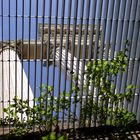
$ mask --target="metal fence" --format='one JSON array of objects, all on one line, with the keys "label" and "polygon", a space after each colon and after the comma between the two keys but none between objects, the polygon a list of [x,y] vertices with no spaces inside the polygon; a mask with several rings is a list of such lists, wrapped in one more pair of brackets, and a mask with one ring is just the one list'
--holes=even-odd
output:
[{"label": "metal fence", "polygon": [[[15,95],[24,100],[27,99],[30,101],[29,106],[35,106],[36,102],[32,100],[39,96],[40,92],[39,88],[43,83],[48,86],[50,85],[54,87],[52,94],[57,98],[59,98],[62,91],[70,91],[74,82],[73,77],[78,75],[78,83],[80,87],[80,95],[84,98],[83,93],[84,77],[82,74],[88,61],[98,59],[113,59],[116,53],[128,47],[127,67],[126,72],[118,74],[115,80],[115,93],[123,93],[126,85],[131,84],[136,85],[135,94],[131,103],[125,103],[124,106],[131,112],[136,113],[138,122],[140,121],[140,64],[140,9],[140,0],[21,0],[0,0],[0,58],[0,108],[0,117],[4,117],[4,112],[2,112],[2,108],[6,107],[11,103],[13,98]],[[60,115],[59,114],[58,120],[63,119],[63,123],[66,118]],[[75,114],[79,112],[78,106],[76,107]],[[69,112],[75,108],[72,106]],[[92,93],[94,93],[95,89],[92,89]],[[66,127],[70,127],[68,122]]]}]

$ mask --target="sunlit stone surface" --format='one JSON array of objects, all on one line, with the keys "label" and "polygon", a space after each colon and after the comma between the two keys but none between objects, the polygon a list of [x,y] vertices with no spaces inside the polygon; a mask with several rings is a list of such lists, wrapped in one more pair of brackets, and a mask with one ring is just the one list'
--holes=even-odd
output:
[{"label": "sunlit stone surface", "polygon": [[[14,49],[5,48],[3,51],[1,49],[0,54],[0,117],[3,117],[6,115],[3,116],[3,106],[4,108],[6,107],[10,104],[8,103],[12,103],[14,96],[17,95],[18,97],[19,98],[24,100],[28,99],[28,90],[29,92],[29,100],[32,100],[33,98],[33,94],[30,85],[28,85],[28,82],[27,77],[25,73],[24,69],[22,69],[22,65],[20,61],[19,57],[16,53]],[[32,106],[33,102],[30,101],[30,106]],[[15,61],[16,59],[17,61],[17,62]]]}]

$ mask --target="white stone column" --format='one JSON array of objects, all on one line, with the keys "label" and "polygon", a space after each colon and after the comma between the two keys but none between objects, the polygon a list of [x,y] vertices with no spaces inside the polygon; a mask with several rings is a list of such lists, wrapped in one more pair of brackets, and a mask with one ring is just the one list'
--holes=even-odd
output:
[{"label": "white stone column", "polygon": [[[23,100],[26,100],[28,97],[28,80],[24,70],[23,68],[23,86],[21,84],[22,84],[21,79],[22,81],[22,66],[19,58],[15,51],[12,49],[10,49],[10,58],[9,55],[9,50],[8,48],[0,52],[0,118],[4,117],[3,116],[2,114],[3,110],[2,101],[4,102],[4,108],[9,106],[9,98],[11,104],[15,95],[16,92],[19,99],[20,98],[21,100],[21,95],[23,89],[23,92]],[[29,87],[29,100],[34,100],[33,99],[33,93],[30,86]],[[32,106],[33,106],[33,103],[34,102],[30,101],[29,105]],[[15,59],[15,55],[17,55],[17,64],[16,63]],[[2,60],[2,53],[3,55],[3,63]],[[10,59],[10,64],[9,61],[9,57]],[[4,98],[4,99],[2,98],[3,96]],[[9,84],[10,81],[10,86]],[[14,88],[17,87],[16,89]],[[15,66],[17,65],[17,67]],[[3,67],[3,71],[2,69]],[[17,75],[17,79],[16,77]],[[23,88],[22,90],[22,86]],[[3,89],[3,93],[2,91]],[[9,95],[10,93],[10,97]]]}]

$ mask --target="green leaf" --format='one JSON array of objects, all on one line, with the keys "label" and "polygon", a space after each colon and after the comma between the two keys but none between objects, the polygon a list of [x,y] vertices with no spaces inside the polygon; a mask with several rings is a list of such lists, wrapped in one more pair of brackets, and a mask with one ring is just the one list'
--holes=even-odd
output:
[{"label": "green leaf", "polygon": [[4,108],[3,111],[6,112],[9,110],[6,108]]},{"label": "green leaf", "polygon": [[129,85],[128,84],[127,89],[132,89],[136,87],[133,85]]},{"label": "green leaf", "polygon": [[[56,140],[56,132],[52,132],[46,136],[42,137],[42,140]],[[59,137],[58,140],[68,140],[68,138],[66,134],[64,135]]]},{"label": "green leaf", "polygon": [[126,39],[125,41],[124,39],[124,44],[129,46],[130,45],[130,41]]},{"label": "green leaf", "polygon": [[46,136],[42,137],[42,140],[48,140],[48,138],[49,137]]},{"label": "green leaf", "polygon": [[50,134],[49,134],[45,137],[43,137],[45,138],[41,140],[56,140],[56,132],[50,132]]},{"label": "green leaf", "polygon": [[45,111],[43,109],[41,112],[41,115],[44,115],[45,113]]},{"label": "green leaf", "polygon": [[35,101],[38,101],[39,99],[40,98],[35,98]]},{"label": "green leaf", "polygon": [[68,140],[68,136],[66,134],[58,138],[58,140]]},{"label": "green leaf", "polygon": [[52,92],[53,90],[53,86],[48,86],[48,92]]}]

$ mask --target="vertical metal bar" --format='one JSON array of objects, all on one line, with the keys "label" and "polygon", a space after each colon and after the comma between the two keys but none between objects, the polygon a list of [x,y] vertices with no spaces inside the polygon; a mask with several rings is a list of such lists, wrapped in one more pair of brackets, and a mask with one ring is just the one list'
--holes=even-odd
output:
[{"label": "vertical metal bar", "polygon": [[[22,45],[21,52],[21,100],[23,100],[23,86],[24,88],[23,83],[23,57],[24,43],[24,0],[22,2],[22,42],[21,47]],[[23,114],[21,114],[21,121],[23,118]]]},{"label": "vertical metal bar", "polygon": [[[83,20],[84,8],[84,2],[86,1],[82,0],[80,3],[80,15],[79,19],[80,19],[79,24],[79,28],[78,43],[77,50],[76,54],[77,52],[76,65],[76,77],[78,77],[76,82],[75,85],[78,86],[79,86],[78,80],[79,81],[80,80],[79,77],[79,70],[80,56],[81,45],[82,35]],[[80,123],[79,121],[79,125],[80,127]],[[76,110],[76,105],[75,108]],[[81,97],[82,99],[82,96]]]},{"label": "vertical metal bar", "polygon": [[[52,5],[52,0],[48,1],[50,2],[49,5],[49,9],[48,24],[48,33],[47,48],[47,55],[46,59],[47,57],[46,61],[47,65],[46,63],[47,68],[47,72],[46,76],[47,74],[46,79],[47,92],[48,94],[48,87],[49,73],[49,63],[50,61],[49,60],[50,56],[49,58],[50,54],[49,55],[50,51],[50,44],[51,30],[51,19]],[[47,102],[48,98],[48,96],[46,96],[46,109],[48,105],[47,104],[48,100]],[[44,16],[45,14],[45,7],[44,8]],[[45,1],[44,0],[44,4],[45,6]],[[44,27],[44,23],[43,24],[43,29]],[[47,119],[49,118],[44,118]],[[45,21],[41,21],[43,22]]]},{"label": "vertical metal bar", "polygon": [[[94,47],[93,49],[94,41],[93,43],[94,39],[94,33],[95,27],[94,29],[95,25],[95,18],[97,9],[96,8],[97,1],[95,0],[93,1],[92,2],[92,7],[91,14],[92,12],[91,16],[90,31],[89,45],[88,52],[88,60],[90,61],[93,57],[93,53]],[[92,95],[91,97],[92,99],[92,104],[91,107],[93,105],[94,91],[94,86],[95,85],[91,84],[91,91],[90,91]],[[93,111],[91,111],[89,119],[89,125],[87,126],[91,127],[92,125],[91,121],[93,120],[91,119],[94,119],[92,115],[93,115],[92,112]],[[107,2],[105,1],[104,0],[105,4],[103,4],[104,6]],[[106,7],[105,9],[107,9]]]},{"label": "vertical metal bar", "polygon": [[[56,56],[55,58],[56,53],[57,41],[56,43],[57,37],[57,30],[58,16],[57,18],[58,14],[58,8],[59,0],[56,0],[56,2],[55,7],[56,5],[55,10],[56,8],[55,13],[55,22],[54,29],[55,27],[54,34],[54,41],[53,54],[53,72],[52,70],[53,76],[52,74],[53,78],[52,76],[53,82],[52,84],[54,88],[55,83],[55,60]],[[53,122],[52,121],[53,114],[53,110],[52,108],[51,113],[52,115],[50,116],[52,116],[50,121],[51,123],[50,122],[51,126],[51,130],[52,130],[52,126]],[[53,97],[54,95],[54,90],[53,88],[52,95]],[[51,106],[53,106],[53,99],[52,102]]]},{"label": "vertical metal bar", "polygon": [[102,10],[103,8],[102,12],[101,21],[101,43],[99,47],[99,59],[103,59],[104,50],[105,46],[105,40],[106,26],[107,20],[108,10],[108,6],[109,0],[104,0],[103,6]]},{"label": "vertical metal bar", "polygon": [[[121,0],[119,14],[118,20],[119,18],[118,25],[117,34],[116,38],[116,42],[115,53],[118,53],[120,51],[122,38],[122,33],[123,27],[124,17],[126,16],[125,13],[125,9],[127,9],[126,6],[126,0]],[[116,89],[115,93],[120,93],[120,85],[119,84],[121,80],[121,73],[119,73],[117,77],[115,83],[116,81],[115,85],[116,87],[115,91]],[[114,58],[115,56],[117,54],[114,54]]]},{"label": "vertical metal bar", "polygon": [[132,84],[136,85],[136,88],[134,93],[135,93],[137,97],[135,97],[135,101],[136,100],[134,105],[133,112],[137,114],[138,114],[138,110],[139,106],[138,105],[140,97],[140,92],[139,91],[140,87],[140,83],[139,85],[140,82],[137,82],[139,79],[138,78],[140,66],[140,46],[139,48],[140,44],[140,27],[138,31],[139,31],[139,33],[137,45],[136,56],[135,60],[136,58],[135,62],[136,61],[135,63],[133,75],[133,83]]},{"label": "vertical metal bar", "polygon": [[119,13],[119,17],[118,28],[117,33],[116,46],[116,50],[115,48],[116,53],[120,51],[122,37],[122,33],[123,27],[124,16],[126,16],[125,13],[125,9],[127,9],[126,6],[127,8],[126,4],[126,0],[121,0],[121,4],[119,5],[121,5]]},{"label": "vertical metal bar", "polygon": [[[74,0],[74,11],[73,26],[72,40],[71,53],[71,57],[70,72],[70,92],[72,89],[72,81],[73,75],[72,77],[73,71],[73,63],[74,59],[75,47],[75,39],[76,29],[77,19],[78,5],[78,0]],[[71,108],[71,95],[69,99],[70,104],[68,112],[68,130],[70,126],[70,122],[71,116],[70,118]]]},{"label": "vertical metal bar", "polygon": [[[42,83],[43,69],[43,55],[44,41],[44,23],[45,9],[45,0],[42,0],[42,25],[41,38],[41,42],[40,55],[40,64],[41,62],[40,69],[40,90],[41,88],[40,92],[41,94],[42,90]],[[51,9],[50,6],[49,8]],[[47,76],[48,76],[48,75],[47,74]],[[47,79],[48,79],[48,78],[47,77]]]},{"label": "vertical metal bar", "polygon": [[97,4],[97,8],[96,19],[96,29],[95,42],[94,50],[94,54],[93,58],[96,59],[97,59],[98,55],[98,51],[99,47],[98,49],[99,41],[100,28],[101,18],[102,9],[103,1],[101,0],[99,0]]},{"label": "vertical metal bar", "polygon": [[[114,59],[115,48],[116,44],[117,31],[118,23],[119,14],[120,6],[120,0],[116,0],[114,4],[115,8],[114,6],[115,10],[114,8],[113,18],[112,25],[111,38],[110,36],[111,40],[110,47],[111,47],[109,51],[109,57],[110,55],[109,59],[110,57],[109,61],[113,59]],[[112,85],[114,85],[113,91],[115,95],[115,88],[117,76],[111,76]],[[109,104],[110,108],[111,106],[112,112],[113,110],[114,103],[112,102],[110,103]],[[112,116],[110,119],[110,124],[112,124]]]},{"label": "vertical metal bar", "polygon": [[[1,0],[1,15],[2,13],[1,20],[1,27],[2,33],[1,31],[2,39],[2,68],[1,66],[2,72],[2,76],[1,74],[2,80],[2,90],[1,88],[2,92],[2,99],[1,104],[2,102],[2,108],[4,108],[4,72],[3,59],[3,0]],[[4,111],[2,114],[2,118],[4,119]],[[3,135],[4,133],[4,124],[3,126]]]},{"label": "vertical metal bar", "polygon": [[120,46],[123,51],[124,51],[126,46],[125,41],[126,40],[127,40],[128,29],[129,25],[130,14],[131,10],[132,0],[128,0],[127,2],[126,0],[126,6],[125,10],[126,8],[124,15],[125,13],[124,18],[124,22],[123,31],[122,35],[121,46]]},{"label": "vertical metal bar", "polygon": [[[81,1],[80,2],[80,10],[79,8],[80,12],[80,14],[79,21],[80,19],[79,24],[79,30],[78,41],[78,45],[76,49],[77,52],[75,53],[77,54],[76,59],[76,74],[75,74],[77,78],[77,80],[75,84],[75,86],[79,86],[77,87],[81,86],[79,84],[80,77],[79,68],[80,63],[79,65],[80,61],[80,52],[81,48],[82,34],[83,21],[84,9],[84,5],[85,1],[83,0]],[[76,112],[76,111],[78,107],[76,107],[77,105],[75,102],[74,109],[74,120],[75,120]],[[73,127],[75,130],[75,121],[73,123]],[[77,93],[75,93],[76,95],[75,96],[77,97]],[[78,114],[78,118],[80,114],[79,115],[80,111]],[[79,121],[79,125],[80,127],[80,123]]]},{"label": "vertical metal bar", "polygon": [[[35,21],[36,22],[35,27],[35,42],[34,55],[34,97],[33,106],[35,106],[36,102],[35,103],[36,93],[36,83],[37,75],[36,77],[37,71],[37,45],[38,31],[37,32],[38,28],[38,0],[36,0],[36,8]],[[34,125],[33,131],[35,131],[35,127]]]},{"label": "vertical metal bar", "polygon": [[[128,1],[121,1],[120,8],[118,25],[118,27],[116,41],[115,55],[114,53],[115,56],[117,52],[118,53],[120,50],[121,48],[124,52],[125,48],[125,46],[124,42],[127,38],[128,29],[129,21],[130,14],[131,4],[132,1],[130,0]],[[123,73],[121,72],[119,72],[117,76],[118,77],[115,77],[114,82],[115,88],[114,86],[115,93],[123,93],[121,86],[122,77]],[[121,103],[121,106],[123,106],[123,103]]]},{"label": "vertical metal bar", "polygon": [[[98,19],[94,22],[96,22],[96,30],[95,39],[94,54],[93,59],[96,60],[97,60],[98,56],[99,42],[99,36],[100,30],[101,16],[102,11],[103,1],[101,0],[99,0],[97,4],[97,10],[96,19]],[[95,100],[97,107],[98,105],[98,100],[97,93],[98,95],[98,90],[96,87],[95,92],[96,92],[95,95],[96,96]],[[96,126],[97,120],[97,114],[95,114],[94,117],[94,126]]]},{"label": "vertical metal bar", "polygon": [[[138,20],[139,16],[139,11],[140,13],[138,2],[134,5],[138,8],[136,8],[136,13],[135,13],[136,15],[134,20],[133,18],[134,27],[133,31],[132,44],[130,50],[130,67],[128,71],[127,84],[128,86],[128,84],[132,84],[133,82],[133,75],[134,65],[136,61],[136,53],[138,38],[139,32],[138,28],[139,30],[139,20],[138,22],[139,18]],[[135,92],[134,95],[132,99],[132,101],[129,105],[128,107],[129,111],[131,111],[132,113],[134,100],[135,96]]]},{"label": "vertical metal bar", "polygon": [[[138,70],[137,81],[136,85],[137,89],[136,87],[136,92],[138,95],[137,109],[136,111],[137,113],[136,112],[136,117],[138,124],[140,121],[140,61],[139,62],[139,69]],[[140,53],[137,55],[139,55],[138,59],[139,57],[139,61],[140,59]],[[140,44],[140,40],[139,41],[138,47]],[[140,38],[140,36],[139,34],[139,40]],[[140,49],[139,48],[139,50],[140,50]]]},{"label": "vertical metal bar", "polygon": [[[118,20],[119,22],[119,16],[120,4],[120,0],[116,0],[115,3],[115,7],[113,15],[112,28],[112,33],[110,34],[112,34],[111,38],[111,42],[110,47],[111,45],[110,52],[110,60],[114,59],[115,48],[116,46],[117,32],[118,22],[119,24]],[[115,76],[111,78],[113,79],[111,80],[115,81],[111,83],[115,86],[116,85],[116,82],[117,76]],[[114,91],[113,91],[115,94],[115,88],[114,86],[114,90],[113,88]],[[111,104],[113,110],[113,103],[111,103],[112,105]]]},{"label": "vertical metal bar", "polygon": [[[84,33],[84,44],[82,50],[82,73],[84,73],[85,67],[86,61],[85,63],[86,55],[87,42],[88,36],[87,38],[88,30],[89,20],[90,6],[90,0],[87,0],[86,5],[86,10],[85,8],[86,12],[85,18]],[[84,82],[82,81],[87,82],[84,78],[84,75],[82,75],[81,80],[82,82],[81,81],[82,88],[81,86],[82,91],[82,95],[84,91],[83,90],[83,86],[88,83],[83,83]],[[86,103],[84,103],[86,107],[87,108],[86,104],[88,99],[88,88],[90,87],[87,87],[85,93],[85,100],[84,98],[85,102]],[[86,119],[86,114],[85,112],[84,118],[85,122],[84,122],[85,124],[87,117]],[[82,103],[84,102],[81,102],[81,106],[82,108]],[[80,113],[80,117],[81,119],[81,115]],[[85,125],[86,127],[86,124]]]},{"label": "vertical metal bar", "polygon": [[[110,61],[110,53],[111,43],[111,39],[112,33],[111,35],[112,31],[112,23],[114,14],[116,14],[115,11],[117,9],[113,8],[117,5],[115,5],[116,3],[114,5],[114,1],[110,0],[109,3],[109,7],[107,17],[106,33],[105,36],[105,45],[104,52],[105,50],[104,55],[104,57],[102,57],[106,60],[109,60],[108,64]],[[107,103],[110,101],[108,99],[102,104],[102,109],[105,104],[106,109],[107,108],[111,105]],[[110,81],[112,81],[110,80],[114,77],[109,76],[105,78]]]},{"label": "vertical metal bar", "polygon": [[[127,1],[126,5],[126,9],[124,18],[125,20],[124,19],[124,24],[122,36],[121,45],[121,49],[124,51],[126,47],[125,40],[127,40],[128,29],[129,25],[130,14],[131,10],[132,0],[128,0],[130,1]],[[118,93],[122,92],[120,93],[124,93],[124,90],[125,86],[123,82],[123,77],[124,77],[122,73],[119,73],[116,85],[118,90],[117,91]]]},{"label": "vertical metal bar", "polygon": [[16,9],[15,12],[16,10],[15,21],[15,49],[16,47],[15,56],[15,96],[17,96],[17,52],[18,52],[17,48],[18,50],[17,45],[17,10],[18,6],[17,8],[18,1],[16,0],[16,7],[15,5]]},{"label": "vertical metal bar", "polygon": [[116,44],[116,38],[117,34],[118,20],[119,16],[120,4],[120,0],[115,0],[115,5],[114,3],[115,7],[113,16],[112,27],[112,31],[111,35],[112,33],[111,38],[111,45],[110,58],[113,59],[114,57],[115,48]]},{"label": "vertical metal bar", "polygon": [[140,53],[139,43],[140,33],[140,28],[139,27],[134,29],[137,29],[138,33],[137,38],[136,36],[137,40],[137,44],[134,44],[137,46],[136,51],[135,60],[133,74],[132,85],[135,85],[136,87],[135,91],[134,89],[135,97],[134,95],[133,109],[132,111],[135,113],[137,113],[138,103],[139,93],[136,92],[138,87],[136,86],[138,73],[139,68],[139,64],[140,64],[138,56]]},{"label": "vertical metal bar", "polygon": [[113,14],[114,8],[114,1],[110,0],[109,3],[109,9],[107,18],[108,18],[107,22],[107,26],[106,29],[107,27],[106,36],[106,40],[105,38],[106,42],[105,55],[105,57],[104,55],[105,59],[108,59],[110,56],[110,52],[109,54],[111,45],[110,42],[111,37],[112,25]]},{"label": "vertical metal bar", "polygon": [[[17,3],[18,5],[18,1],[16,0],[16,3],[15,8],[16,6],[15,11],[16,12],[15,19],[15,51],[16,49],[15,54],[15,95],[17,98],[17,54],[18,56],[17,52],[18,54],[17,40],[17,14],[18,10],[17,7],[18,9]],[[17,108],[14,109],[17,110]]]},{"label": "vertical metal bar", "polygon": [[[136,117],[138,124],[140,121],[140,60],[139,63],[139,68],[138,73],[136,86],[137,88],[136,87],[136,92],[138,95],[137,109],[136,112],[137,112]],[[139,42],[140,44],[140,41]],[[139,50],[140,50],[140,49],[139,48]],[[139,56],[139,58],[140,58],[140,57]]]},{"label": "vertical metal bar", "polygon": [[[33,0],[29,0],[29,15],[28,24],[29,28],[28,29],[28,85],[27,94],[28,108],[30,104],[29,105],[30,99],[29,100],[30,95],[29,97],[30,92],[29,88],[30,90],[30,45],[31,31],[31,1]],[[27,115],[27,119],[30,119],[28,117]]]},{"label": "vertical metal bar", "polygon": [[137,117],[136,115],[138,123],[140,122],[140,112],[139,114],[140,110],[140,51],[139,47],[140,43],[140,27],[139,29],[139,36],[138,40],[137,49],[136,57],[138,60],[138,64],[139,68],[138,73],[136,76],[137,76],[137,80],[136,87],[137,87],[135,93],[136,93],[138,94],[138,98],[137,96],[138,101],[136,105],[137,108],[136,109]]},{"label": "vertical metal bar", "polygon": [[[131,9],[130,20],[128,32],[127,38],[131,44],[134,30],[134,22],[136,15],[136,10],[137,0],[133,1],[132,0],[132,5]],[[130,60],[130,56],[131,46],[127,44],[126,46],[128,49],[129,50],[127,54],[128,59],[126,70],[125,74],[124,72],[123,75],[122,86],[125,87],[127,86],[125,85],[128,85],[130,81],[128,81],[127,77],[128,79],[128,68],[130,71],[131,61],[128,61]],[[125,104],[126,108],[128,107],[128,103]]]},{"label": "vertical metal bar", "polygon": [[60,97],[60,93],[61,79],[61,65],[62,59],[61,61],[62,57],[62,53],[63,41],[63,31],[64,23],[64,19],[65,7],[64,9],[65,4],[65,0],[62,1],[61,14],[61,18],[60,16],[61,22],[60,36],[60,40],[59,55],[59,63],[58,68],[59,66],[58,71],[59,72],[58,75],[59,78],[58,83],[58,101],[57,110],[58,108],[57,117],[57,124],[58,126],[59,116],[59,103],[60,99],[59,101]]},{"label": "vertical metal bar", "polygon": [[47,80],[46,84],[48,87],[49,73],[49,65],[50,59],[49,61],[50,55],[50,48],[51,50],[50,46],[50,42],[51,28],[51,20],[52,6],[52,0],[50,0],[49,11],[49,15],[48,19],[49,17],[48,26],[48,40],[47,44],[48,42],[47,49],[47,65],[46,63],[47,69]]},{"label": "vertical metal bar", "polygon": [[[42,10],[42,18],[41,16],[42,20],[42,25],[41,38],[41,42],[40,55],[40,64],[41,62],[40,67],[40,94],[41,96],[42,88],[42,83],[43,69],[43,55],[44,41],[44,22],[45,8],[45,0],[42,0],[42,8],[41,6]],[[46,105],[47,103],[47,96],[46,98]],[[40,115],[41,120],[42,118],[41,113]]]},{"label": "vertical metal bar", "polygon": [[[110,12],[110,14],[112,14],[111,11],[108,10],[111,10],[109,9],[108,9],[110,5],[113,7],[112,3],[111,5],[109,1],[110,0],[105,0],[107,1],[104,1],[102,9],[104,10],[102,10],[101,21],[101,30],[100,28],[101,32],[100,30],[101,34],[101,38],[99,38],[99,41],[102,43],[99,43],[98,49],[97,51],[98,55],[98,59],[104,61],[102,60],[105,56],[105,52],[107,52],[106,55],[108,52],[106,49],[106,47],[110,47],[105,44],[106,38],[106,36],[108,28],[110,28],[110,32],[112,27],[112,26],[109,27],[108,25],[109,19],[112,25],[111,18],[108,18],[109,14],[109,13]],[[101,114],[102,112],[103,114],[103,109],[105,105],[107,108],[108,104],[108,99],[105,104],[102,99],[97,97],[94,98],[98,98],[95,101],[97,102],[96,104],[98,105],[98,101],[99,103],[100,101],[101,112],[102,110]],[[95,114],[94,119],[94,125],[96,125],[97,114]],[[96,91],[96,96],[97,96],[98,93],[100,89],[96,88],[95,91],[96,89],[95,93]],[[103,123],[99,122],[100,124],[98,125],[103,125],[101,124]],[[95,62],[94,65],[96,65]]]},{"label": "vertical metal bar", "polygon": [[[66,42],[65,57],[65,62],[64,77],[64,93],[66,91],[66,87],[67,75],[67,69],[68,55],[68,51],[70,43],[69,41],[70,33],[70,24],[71,10],[72,6],[71,8],[72,4],[72,0],[69,0],[68,3],[68,10],[67,25],[67,29]],[[62,129],[64,129],[64,116],[65,118],[64,113],[65,113],[63,110],[62,123]],[[64,98],[65,100],[65,96],[64,94]]]},{"label": "vertical metal bar", "polygon": [[[11,85],[10,80],[10,0],[9,1],[9,8],[8,6],[9,11],[8,15],[9,19],[9,25],[8,23],[9,29],[9,33],[8,31],[9,35],[9,86],[8,84],[9,92],[9,107],[10,105],[10,83]],[[9,132],[10,130],[10,122],[9,124]],[[10,119],[10,114],[9,117]]]}]

